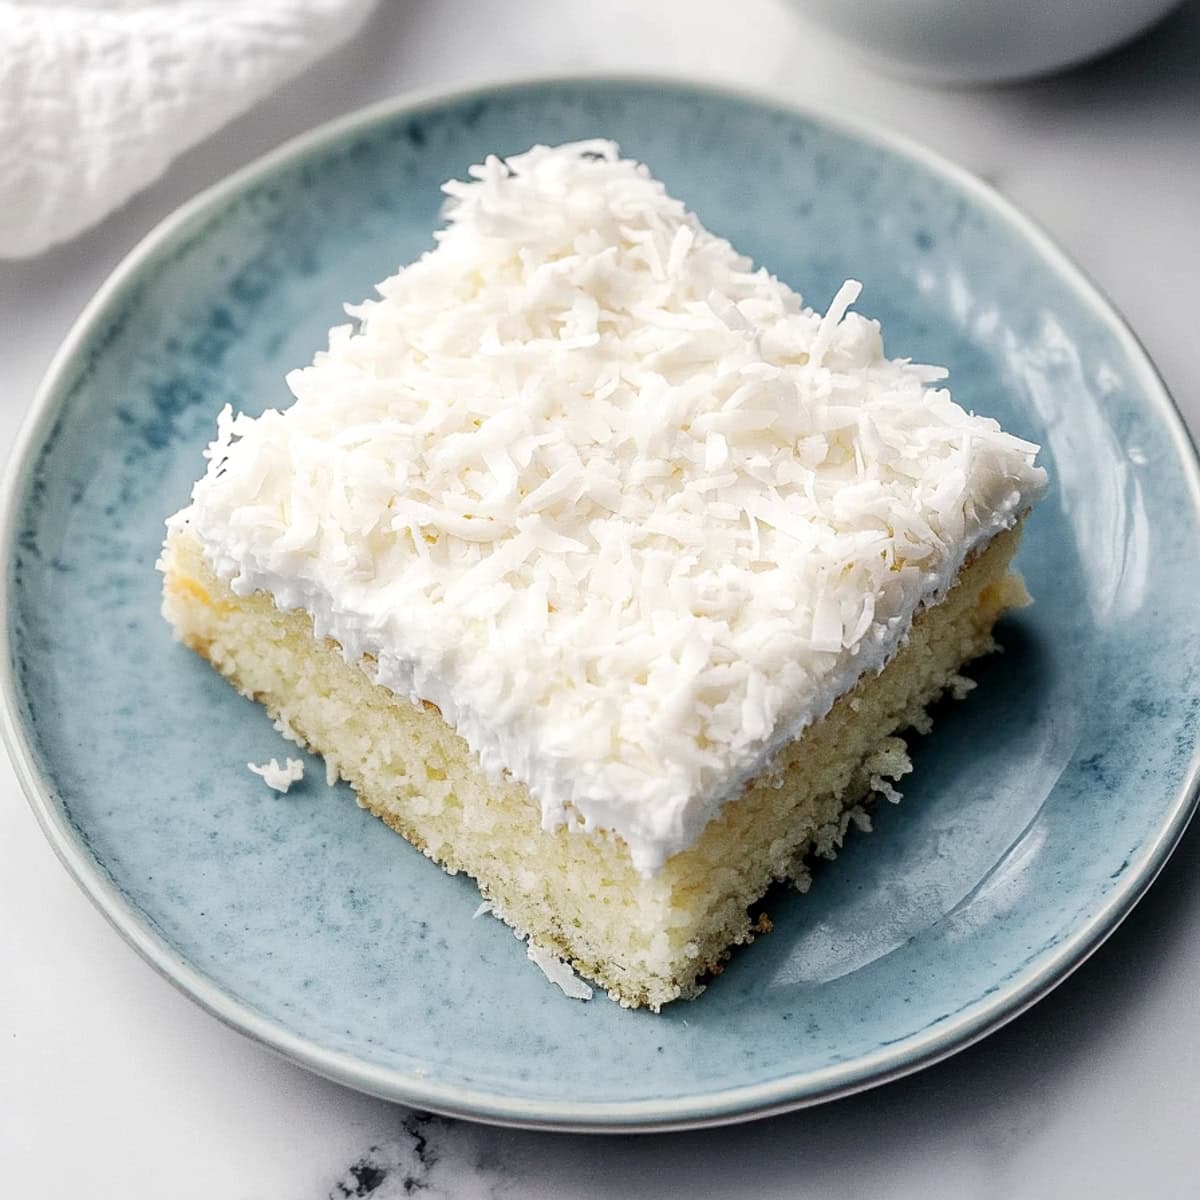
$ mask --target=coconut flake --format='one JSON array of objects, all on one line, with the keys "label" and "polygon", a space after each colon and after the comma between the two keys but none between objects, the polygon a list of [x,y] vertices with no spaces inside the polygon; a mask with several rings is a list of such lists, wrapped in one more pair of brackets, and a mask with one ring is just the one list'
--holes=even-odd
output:
[{"label": "coconut flake", "polygon": [[527,947],[527,957],[538,966],[548,981],[554,984],[569,998],[587,1001],[593,999],[593,989],[579,978],[567,962],[550,952],[538,946],[530,940]]},{"label": "coconut flake", "polygon": [[263,764],[247,763],[248,770],[261,777],[268,786],[280,793],[287,793],[293,783],[300,781],[304,774],[304,765],[302,760],[288,757],[282,767],[275,757]]}]

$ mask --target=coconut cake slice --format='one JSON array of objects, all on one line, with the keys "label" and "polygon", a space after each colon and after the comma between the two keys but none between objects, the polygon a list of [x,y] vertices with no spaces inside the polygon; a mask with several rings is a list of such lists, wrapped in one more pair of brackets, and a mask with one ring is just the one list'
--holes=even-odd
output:
[{"label": "coconut cake slice", "polygon": [[761,928],[752,907],[775,879],[806,880],[809,857],[832,854],[862,803],[910,769],[900,731],[925,725],[925,706],[961,681],[960,666],[989,649],[996,616],[1026,597],[1010,566],[1024,514],[1046,486],[1034,446],[961,409],[940,384],[946,372],[885,356],[878,324],[850,311],[860,287],[847,282],[823,315],[713,234],[610,141],[591,141],[490,159],[453,183],[435,249],[381,284],[309,366],[288,376],[294,403],[256,418],[224,412],[190,505],[170,519],[163,557],[165,615],[180,636],[352,785],[360,801],[446,870],[469,872],[500,917],[627,1005],[654,1007],[694,992],[730,951]]}]

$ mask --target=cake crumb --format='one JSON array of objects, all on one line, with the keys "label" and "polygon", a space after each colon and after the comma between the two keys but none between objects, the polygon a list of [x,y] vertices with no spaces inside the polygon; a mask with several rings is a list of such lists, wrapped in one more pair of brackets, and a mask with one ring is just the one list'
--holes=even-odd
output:
[{"label": "cake crumb", "polygon": [[579,978],[569,964],[554,954],[534,944],[531,939],[527,948],[527,957],[536,964],[549,981],[559,987],[562,992],[570,998],[587,1001],[593,998],[593,989]]},{"label": "cake crumb", "polygon": [[300,781],[304,774],[303,760],[290,758],[285,759],[285,765],[281,766],[276,758],[272,758],[266,763],[259,765],[247,762],[247,768],[256,775],[260,776],[269,787],[280,793],[287,793],[293,783]]},{"label": "cake crumb", "polygon": [[872,832],[873,827],[870,815],[867,811],[860,806],[856,805],[848,814],[851,823],[862,833],[868,833]]},{"label": "cake crumb", "polygon": [[873,791],[881,795],[892,804],[898,804],[902,799],[902,793],[895,788],[892,783],[880,775],[871,775],[869,782],[870,786]]},{"label": "cake crumb", "polygon": [[302,738],[296,732],[285,715],[281,714],[273,722],[274,728],[286,739],[298,745],[303,747],[304,743]]}]

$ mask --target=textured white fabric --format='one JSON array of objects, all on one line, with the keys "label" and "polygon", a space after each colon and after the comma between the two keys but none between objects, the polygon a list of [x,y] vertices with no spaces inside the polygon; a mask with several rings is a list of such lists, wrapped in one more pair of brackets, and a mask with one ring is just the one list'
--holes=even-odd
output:
[{"label": "textured white fabric", "polygon": [[375,0],[0,0],[0,257],[30,256],[92,225],[162,174],[173,158],[232,119],[356,31]]}]

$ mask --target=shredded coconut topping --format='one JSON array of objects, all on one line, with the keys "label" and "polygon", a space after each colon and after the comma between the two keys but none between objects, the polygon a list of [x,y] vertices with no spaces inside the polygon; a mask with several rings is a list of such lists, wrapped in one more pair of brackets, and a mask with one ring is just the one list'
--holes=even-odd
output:
[{"label": "shredded coconut topping", "polygon": [[253,773],[261,777],[268,786],[281,793],[287,793],[293,783],[300,781],[304,774],[304,765],[302,760],[288,757],[284,766],[280,765],[277,759],[273,758],[268,762],[260,765],[248,763],[247,767]]},{"label": "shredded coconut topping", "polygon": [[880,669],[906,635],[917,608],[942,596],[969,552],[1012,523],[1046,486],[1034,446],[961,409],[938,383],[945,371],[885,357],[878,324],[848,310],[862,289],[848,281],[823,316],[712,233],[610,141],[591,141],[489,160],[447,185],[447,221],[434,250],[379,286],[380,297],[347,310],[360,324],[332,329],[328,351],[288,378],[296,403],[254,419],[224,411],[191,505],[170,522],[195,533],[216,570],[240,595],[265,588],[281,608],[306,608],[319,635],[337,638],[351,662],[371,654],[378,683],[438,707],[491,771],[527,783],[546,825],[615,830],[644,874],[690,843],[727,798],[866,671]]}]

